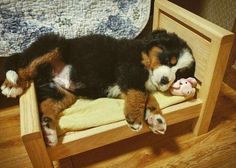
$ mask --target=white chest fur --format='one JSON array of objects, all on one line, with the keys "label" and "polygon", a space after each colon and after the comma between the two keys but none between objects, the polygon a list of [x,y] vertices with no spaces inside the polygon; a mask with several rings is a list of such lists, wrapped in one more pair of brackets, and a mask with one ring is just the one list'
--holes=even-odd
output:
[{"label": "white chest fur", "polygon": [[60,73],[56,75],[53,79],[53,81],[62,87],[66,88],[64,89],[69,89],[72,83],[70,78],[70,74],[72,69],[72,66],[70,65],[66,65],[61,71]]}]

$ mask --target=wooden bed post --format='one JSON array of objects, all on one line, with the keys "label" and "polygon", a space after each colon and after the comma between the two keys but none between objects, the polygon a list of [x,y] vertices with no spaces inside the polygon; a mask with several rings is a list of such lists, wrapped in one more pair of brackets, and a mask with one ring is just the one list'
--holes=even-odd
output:
[{"label": "wooden bed post", "polygon": [[205,78],[202,85],[201,90],[198,97],[203,101],[202,110],[201,108],[200,114],[198,118],[194,123],[193,125],[194,133],[195,135],[199,135],[203,134],[207,132],[209,128],[211,119],[213,114],[220,89],[223,79],[227,64],[230,52],[233,42],[233,34],[229,34],[227,35],[222,35],[221,39],[212,39],[212,44],[211,53],[209,58],[208,61],[213,63],[208,63],[208,66],[206,70]]},{"label": "wooden bed post", "polygon": [[53,168],[53,164],[48,155],[47,151],[42,135],[38,134],[35,134],[32,138],[26,137],[28,136],[22,137],[24,145],[27,151],[29,157],[34,168]]},{"label": "wooden bed post", "polygon": [[21,96],[20,101],[20,114],[21,130],[21,134],[22,140],[27,151],[29,157],[34,168],[52,168],[53,166],[52,162],[49,157],[48,154],[44,141],[43,136],[41,131],[41,127],[39,122],[39,118],[38,107],[35,92],[35,88],[33,82],[30,87],[25,94]]}]

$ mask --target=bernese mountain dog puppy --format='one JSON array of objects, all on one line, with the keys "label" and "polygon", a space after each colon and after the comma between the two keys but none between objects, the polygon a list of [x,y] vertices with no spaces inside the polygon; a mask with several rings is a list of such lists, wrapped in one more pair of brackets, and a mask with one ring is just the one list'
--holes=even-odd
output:
[{"label": "bernese mountain dog puppy", "polygon": [[165,120],[160,114],[160,110],[155,98],[149,93],[157,90],[166,91],[175,80],[184,77],[194,77],[195,62],[190,48],[186,42],[173,33],[168,33],[164,30],[155,30],[151,35],[146,38],[141,40],[137,39],[132,40],[126,39],[115,39],[111,37],[103,35],[89,35],[72,39],[67,39],[55,34],[48,34],[41,37],[21,53],[17,53],[10,56],[5,67],[6,79],[1,87],[2,93],[8,97],[15,97],[21,95],[28,88],[31,81],[35,81],[36,90],[40,108],[42,115],[42,125],[48,145],[56,145],[57,139],[55,120],[57,114],[74,103],[78,97],[85,97],[91,99],[103,97],[109,97],[113,98],[122,97],[125,101],[124,114],[129,127],[133,130],[137,131],[141,129],[145,115],[145,110],[147,110],[149,115],[154,115],[159,125],[149,125],[154,133],[165,131]]}]

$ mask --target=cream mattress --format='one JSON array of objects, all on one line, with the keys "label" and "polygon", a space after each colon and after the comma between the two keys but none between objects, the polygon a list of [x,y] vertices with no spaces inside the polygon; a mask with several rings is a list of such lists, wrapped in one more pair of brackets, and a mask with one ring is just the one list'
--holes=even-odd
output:
[{"label": "cream mattress", "polygon": [[[86,129],[103,125],[123,120],[125,119],[124,114],[123,116],[124,101],[123,99],[101,98],[94,100],[79,99],[69,108],[60,113],[58,117],[58,134],[61,135],[69,131],[77,131]],[[152,95],[158,100],[161,110],[169,106],[185,101],[187,98],[180,96],[173,96],[168,93],[157,92]]]}]

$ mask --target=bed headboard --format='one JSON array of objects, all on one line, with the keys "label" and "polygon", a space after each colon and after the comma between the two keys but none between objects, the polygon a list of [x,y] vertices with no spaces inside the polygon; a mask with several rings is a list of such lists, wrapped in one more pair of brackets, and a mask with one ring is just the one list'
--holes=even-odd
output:
[{"label": "bed headboard", "polygon": [[219,91],[220,85],[222,81],[227,63],[234,36],[232,32],[226,30],[186,10],[166,0],[156,0],[154,5],[155,11],[153,21],[153,29],[161,28],[165,29],[170,32],[174,32],[186,41],[191,48],[196,61],[196,69],[195,76],[201,83],[201,89],[198,95],[198,98],[203,98],[203,102],[207,98],[211,89],[215,92],[215,96],[217,96]]}]

